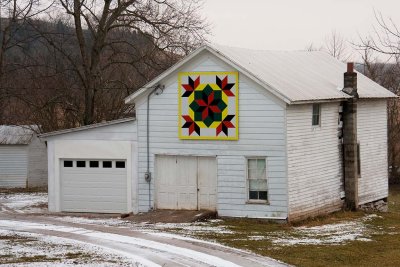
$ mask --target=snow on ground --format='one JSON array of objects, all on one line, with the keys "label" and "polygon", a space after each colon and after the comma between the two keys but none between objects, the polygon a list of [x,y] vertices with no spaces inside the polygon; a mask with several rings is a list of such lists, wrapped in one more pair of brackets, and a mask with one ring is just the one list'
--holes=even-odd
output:
[{"label": "snow on ground", "polygon": [[153,232],[168,231],[172,231],[176,233],[192,235],[193,234],[209,233],[230,234],[235,233],[223,226],[217,225],[221,220],[212,220],[208,222],[180,223],[146,223],[148,222],[136,223],[131,221],[114,218],[95,218],[76,217],[66,216],[64,217],[51,217],[54,219],[73,223],[95,225],[114,226],[133,229],[134,230],[141,230],[149,233]]},{"label": "snow on ground", "polygon": [[[27,222],[4,220],[0,220],[0,227],[14,227],[18,224],[18,227],[27,231],[31,229],[62,232],[69,233],[78,234],[82,236],[89,237],[95,240],[106,240],[117,243],[131,245],[138,247],[145,247],[151,250],[169,254],[174,254],[179,256],[186,257],[197,262],[203,263],[208,266],[235,267],[240,267],[232,262],[231,262],[218,257],[214,256],[194,250],[159,242],[135,237],[89,230],[81,228],[65,226]],[[144,259],[138,262],[143,262]],[[150,264],[145,263],[146,266]]]},{"label": "snow on ground", "polygon": [[121,227],[128,227],[132,222],[125,220],[117,218],[94,218],[78,217],[68,216],[65,216],[61,217],[51,217],[54,219],[66,222],[69,222],[79,224],[100,225],[104,226]]},{"label": "snow on ground", "polygon": [[131,257],[126,257],[116,254],[112,254],[109,249],[106,250],[100,247],[69,239],[32,233],[0,229],[0,264],[5,264],[1,266],[68,266],[72,265],[77,266],[143,266],[138,263]]},{"label": "snow on ground", "polygon": [[0,194],[0,203],[8,208],[18,212],[18,211],[23,212],[42,212],[43,210],[47,210],[48,197],[47,193],[15,193],[11,194]]},{"label": "snow on ground", "polygon": [[336,245],[356,240],[359,241],[371,241],[370,235],[374,232],[363,223],[369,221],[380,216],[372,214],[357,220],[346,222],[325,225],[312,227],[296,227],[291,231],[289,235],[282,232],[276,237],[272,237],[272,243],[282,246],[301,245],[319,245],[323,244],[328,245]]}]

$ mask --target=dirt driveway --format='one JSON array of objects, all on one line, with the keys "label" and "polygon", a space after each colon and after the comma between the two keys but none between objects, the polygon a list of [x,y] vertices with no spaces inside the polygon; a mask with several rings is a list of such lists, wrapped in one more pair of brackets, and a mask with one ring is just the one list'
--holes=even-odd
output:
[{"label": "dirt driveway", "polygon": [[[101,220],[84,218],[62,217],[34,214],[26,211],[31,210],[14,203],[18,201],[23,202],[27,196],[22,197],[15,197],[15,202],[8,198],[7,205],[2,205],[0,199],[0,252],[0,260],[5,257],[14,257],[13,260],[2,262],[12,266],[66,266],[78,264],[84,266],[199,266],[288,266],[280,262],[248,252],[213,243],[168,233],[158,229],[146,227],[146,223],[139,224],[117,219],[105,219]],[[40,202],[44,200],[44,195],[39,195]],[[20,257],[14,256],[23,252],[27,252]],[[34,203],[35,207],[40,206],[40,203]],[[11,207],[20,207],[15,210]],[[216,231],[225,231],[217,228]]]}]

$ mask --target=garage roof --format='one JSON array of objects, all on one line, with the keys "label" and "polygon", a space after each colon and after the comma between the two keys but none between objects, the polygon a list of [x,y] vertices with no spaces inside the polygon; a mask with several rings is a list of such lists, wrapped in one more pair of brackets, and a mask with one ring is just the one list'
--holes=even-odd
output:
[{"label": "garage roof", "polygon": [[0,145],[25,145],[29,144],[37,128],[36,126],[24,125],[20,126],[10,125],[0,125]]},{"label": "garage roof", "polygon": [[89,125],[73,128],[56,131],[46,133],[38,135],[40,138],[44,138],[48,137],[53,136],[64,134],[91,129],[100,127],[113,125],[116,124],[123,123],[136,120],[134,119],[136,118],[131,117],[127,118],[120,119],[104,122]]},{"label": "garage roof", "polygon": [[[341,91],[343,87],[343,74],[346,70],[346,65],[340,61],[326,53],[321,51],[276,51],[254,50],[216,45],[205,45],[183,59],[149,83],[125,99],[125,103],[130,103],[149,88],[156,85],[164,78],[176,70],[195,56],[201,52],[207,50],[222,60],[231,65],[254,80],[275,95],[287,103],[292,104],[310,101],[321,101],[343,99],[349,98],[349,96]],[[358,73],[358,91],[360,98],[386,98],[395,97],[397,96],[386,89],[360,73]]]}]

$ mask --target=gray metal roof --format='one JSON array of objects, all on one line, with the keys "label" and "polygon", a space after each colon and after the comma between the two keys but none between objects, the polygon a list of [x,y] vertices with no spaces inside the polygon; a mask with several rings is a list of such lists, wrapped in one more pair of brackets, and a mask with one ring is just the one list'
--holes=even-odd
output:
[{"label": "gray metal roof", "polygon": [[126,118],[109,121],[93,124],[79,127],[67,129],[56,131],[46,133],[38,135],[40,138],[44,138],[58,135],[71,133],[74,132],[90,129],[101,127],[108,126],[116,124],[123,123],[136,120],[132,117],[128,117],[130,118]]},{"label": "gray metal roof", "polygon": [[36,126],[24,125],[25,126],[4,125],[0,125],[0,145],[26,145],[30,143],[34,135],[37,128]]},{"label": "gray metal roof", "polygon": [[[320,51],[277,51],[255,50],[215,45],[205,45],[183,59],[166,71],[137,91],[126,98],[124,102],[129,103],[144,93],[150,88],[175,71],[195,56],[205,50],[210,52],[248,76],[278,97],[288,103],[300,103],[310,101],[314,101],[337,100],[349,98],[349,96],[341,91],[343,87],[343,73],[347,70],[346,65],[328,54]],[[395,97],[397,96],[362,74],[358,72],[358,91],[360,98],[386,98]]]},{"label": "gray metal roof", "polygon": [[[336,99],[347,98],[348,96],[340,90],[343,88],[343,74],[346,70],[346,65],[325,52],[319,51],[272,51],[254,50],[213,45],[213,47],[216,51],[247,70],[286,97],[292,102],[303,101]],[[395,97],[395,95],[386,89],[360,73],[358,73],[358,93],[360,98],[382,98]]]}]

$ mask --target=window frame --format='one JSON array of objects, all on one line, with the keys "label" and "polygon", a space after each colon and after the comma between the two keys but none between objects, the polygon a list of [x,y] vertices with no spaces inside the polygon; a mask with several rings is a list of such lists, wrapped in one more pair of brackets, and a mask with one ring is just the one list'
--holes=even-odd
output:
[{"label": "window frame", "polygon": [[[267,162],[268,164],[267,157],[247,157],[245,158],[246,162],[246,179],[247,189],[247,200],[246,204],[265,204],[269,205],[269,193],[270,191],[269,188],[268,173]],[[267,183],[267,198],[266,200],[262,199],[250,199],[250,187],[249,168],[249,160],[264,160],[265,162],[265,179]]]},{"label": "window frame", "polygon": [[[317,128],[317,127],[321,127],[321,104],[319,103],[315,103],[313,104],[312,105],[312,115],[311,113],[312,121],[312,127]],[[318,116],[318,124],[314,124],[314,116]],[[315,114],[314,111],[314,107],[318,107],[318,114]]]}]

